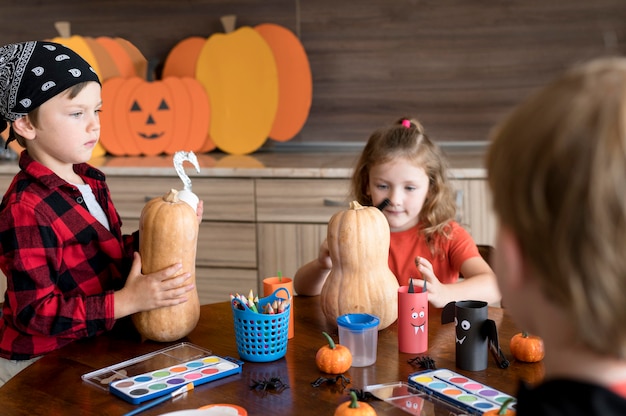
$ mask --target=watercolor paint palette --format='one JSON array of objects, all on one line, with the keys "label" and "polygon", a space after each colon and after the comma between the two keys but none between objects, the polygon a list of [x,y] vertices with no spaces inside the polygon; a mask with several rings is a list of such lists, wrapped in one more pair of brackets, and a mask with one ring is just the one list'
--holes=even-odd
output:
[{"label": "watercolor paint palette", "polygon": [[[512,396],[497,390],[491,387],[450,370],[446,369],[439,369],[435,370],[428,370],[410,374],[408,381],[409,385],[420,391],[436,397],[459,408],[472,415],[481,415],[490,410],[499,409],[504,402]],[[515,402],[508,408],[515,411]]]},{"label": "watercolor paint palette", "polygon": [[192,382],[196,386],[236,374],[241,373],[243,362],[229,357],[222,357],[215,355],[210,351],[189,343],[181,343],[92,372],[82,375],[83,380],[91,384],[104,389],[121,398],[131,403],[136,404],[159,397],[172,392],[185,384]]}]

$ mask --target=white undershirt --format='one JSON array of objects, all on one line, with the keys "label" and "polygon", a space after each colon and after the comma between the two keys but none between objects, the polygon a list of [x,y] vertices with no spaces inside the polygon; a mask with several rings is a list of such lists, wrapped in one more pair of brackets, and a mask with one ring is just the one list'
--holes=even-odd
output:
[{"label": "white undershirt", "polygon": [[106,228],[110,231],[110,228],[107,216],[100,205],[97,201],[90,186],[87,184],[73,184],[78,188],[82,195],[85,203],[90,213]]}]

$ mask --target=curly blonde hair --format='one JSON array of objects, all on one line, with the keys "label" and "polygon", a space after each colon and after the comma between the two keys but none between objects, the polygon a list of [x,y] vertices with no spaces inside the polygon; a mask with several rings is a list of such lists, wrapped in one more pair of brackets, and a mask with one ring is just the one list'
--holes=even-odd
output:
[{"label": "curly blonde hair", "polygon": [[385,163],[397,158],[403,158],[424,169],[429,179],[429,187],[423,207],[419,215],[420,230],[424,235],[432,251],[435,242],[438,237],[449,238],[448,229],[449,222],[455,217],[456,209],[454,194],[447,175],[447,162],[439,147],[430,140],[426,134],[422,125],[417,120],[408,118],[401,118],[394,123],[386,127],[376,130],[370,137],[358,160],[353,173],[351,183],[351,192],[354,198],[362,205],[372,205],[371,197],[367,193],[370,172],[373,166]]},{"label": "curly blonde hair", "polygon": [[546,296],[568,314],[577,331],[578,340],[600,354],[626,359],[626,258],[625,254],[626,242],[626,58],[601,58],[571,69],[521,104],[492,134],[492,143],[487,157],[488,179],[493,195],[494,209],[501,223],[515,234],[521,251],[538,278]]}]

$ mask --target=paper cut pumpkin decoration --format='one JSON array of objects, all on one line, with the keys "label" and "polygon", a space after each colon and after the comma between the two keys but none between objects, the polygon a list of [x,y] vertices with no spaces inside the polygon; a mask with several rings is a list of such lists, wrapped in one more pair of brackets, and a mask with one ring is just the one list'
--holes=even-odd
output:
[{"label": "paper cut pumpkin decoration", "polygon": [[135,76],[146,79],[147,74],[147,60],[139,50],[130,42],[122,38],[100,37],[96,38],[77,35],[71,35],[69,22],[56,22],[55,26],[60,35],[49,40],[68,47],[77,53],[93,67],[102,82],[114,77],[131,77]]},{"label": "paper cut pumpkin decoration", "polygon": [[[147,60],[139,50],[130,42],[122,38],[100,37],[96,38],[76,35],[71,35],[71,26],[68,21],[54,22],[59,36],[49,40],[63,45],[73,50],[89,63],[99,76],[101,83],[113,77],[139,77],[145,79],[147,75]],[[92,157],[103,156],[107,150],[100,141],[92,153]]]},{"label": "paper cut pumpkin decoration", "polygon": [[295,35],[287,29],[275,24],[264,24],[253,27],[244,26],[235,30],[235,16],[226,16],[221,19],[226,32],[211,35],[208,39],[195,37],[184,39],[171,50],[164,64],[163,76],[184,76],[192,73],[205,86],[212,108],[210,135],[216,146],[224,152],[237,155],[252,153],[262,146],[268,137],[280,141],[286,141],[294,137],[302,128],[309,114],[312,97],[312,80],[309,62],[303,47]]},{"label": "paper cut pumpkin decoration", "polygon": [[289,30],[279,25],[267,23],[255,26],[255,30],[261,34],[273,51],[278,73],[279,87],[278,108],[269,137],[275,140],[283,142],[291,139],[301,130],[308,117],[312,100],[312,77],[309,62],[305,50],[297,37]]},{"label": "paper cut pumpkin decoration", "polygon": [[253,152],[262,146],[266,140],[272,127],[278,105],[278,84],[277,71],[272,51],[261,35],[250,27],[245,26],[236,30],[227,24],[225,34],[215,34],[208,38],[199,55],[196,70],[196,77],[204,86],[211,100],[212,116],[210,131],[211,138],[218,148],[229,154],[245,154]]},{"label": "paper cut pumpkin decoration", "polygon": [[104,82],[102,95],[104,106],[101,115],[101,143],[111,154],[122,156],[172,154],[181,149],[194,152],[204,148],[209,127],[209,108],[207,96],[202,86],[197,80],[190,78],[169,77],[159,81],[149,82],[140,78],[114,78]]},{"label": "paper cut pumpkin decoration", "polygon": [[176,44],[167,56],[162,72],[162,77],[173,76],[187,76],[195,78],[196,74],[196,67],[197,59],[207,39],[199,36],[194,36],[184,39]]}]

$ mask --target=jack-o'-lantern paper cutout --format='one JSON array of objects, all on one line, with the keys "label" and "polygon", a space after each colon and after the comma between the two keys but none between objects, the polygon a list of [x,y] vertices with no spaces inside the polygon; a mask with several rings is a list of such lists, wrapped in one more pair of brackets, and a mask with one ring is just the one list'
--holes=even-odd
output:
[{"label": "jack-o'-lantern paper cutout", "polygon": [[152,156],[162,154],[172,154],[181,149],[196,152],[204,147],[209,127],[209,107],[204,89],[195,79],[186,78],[169,77],[160,81],[149,82],[136,77],[127,79],[113,78],[103,84],[103,110],[101,120],[101,142],[112,154],[134,156],[141,155]]}]

